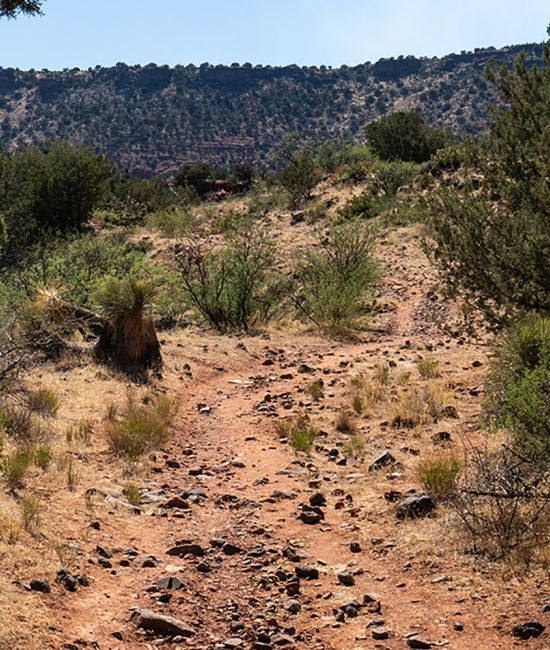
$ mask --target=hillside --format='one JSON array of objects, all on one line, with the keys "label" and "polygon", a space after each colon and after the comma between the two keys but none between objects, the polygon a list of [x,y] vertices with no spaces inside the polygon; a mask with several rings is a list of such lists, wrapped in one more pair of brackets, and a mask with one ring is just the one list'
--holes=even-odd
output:
[{"label": "hillside", "polygon": [[281,68],[245,65],[215,66],[207,64],[170,67],[151,64],[144,67],[119,64],[112,68],[74,69],[60,72],[8,69],[0,69],[0,148],[11,151],[23,146],[61,138],[80,144],[88,144],[107,155],[116,164],[143,175],[169,172],[182,163],[200,160],[229,164],[244,163],[263,164],[285,133],[295,131],[305,140],[362,139],[365,124],[383,114],[397,110],[416,109],[431,123],[439,123],[460,134],[476,132],[487,127],[486,106],[495,99],[492,90],[484,79],[484,67],[491,58],[499,65],[509,66],[521,50],[525,50],[529,60],[540,57],[541,45],[531,44],[498,49],[490,48],[438,58],[399,57],[338,69],[290,66]]}]

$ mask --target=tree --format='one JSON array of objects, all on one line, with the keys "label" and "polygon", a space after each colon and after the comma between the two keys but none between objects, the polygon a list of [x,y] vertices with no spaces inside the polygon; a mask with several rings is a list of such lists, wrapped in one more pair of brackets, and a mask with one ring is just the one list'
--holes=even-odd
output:
[{"label": "tree", "polygon": [[427,249],[440,268],[451,289],[461,292],[472,303],[479,307],[496,323],[503,323],[524,312],[550,313],[550,177],[547,172],[550,155],[550,42],[544,46],[542,64],[528,67],[522,55],[517,59],[512,70],[488,68],[487,77],[497,86],[502,104],[493,110],[493,122],[487,137],[479,145],[470,147],[467,166],[462,172],[471,182],[457,184],[450,180],[433,195],[428,223],[430,237],[426,243]]},{"label": "tree", "polygon": [[449,137],[443,129],[428,126],[420,115],[414,112],[396,112],[373,121],[366,126],[369,146],[374,153],[384,160],[392,161],[397,160],[420,163],[429,160],[434,153],[449,142]]},{"label": "tree", "polygon": [[14,18],[19,12],[25,14],[29,15],[42,14],[41,7],[43,0],[0,0],[0,17]]},{"label": "tree", "polygon": [[289,192],[292,196],[294,203],[309,199],[312,191],[320,180],[321,173],[310,150],[305,148],[300,149],[296,135],[290,134],[283,139],[275,155],[275,159],[279,166],[276,177],[281,186]]}]

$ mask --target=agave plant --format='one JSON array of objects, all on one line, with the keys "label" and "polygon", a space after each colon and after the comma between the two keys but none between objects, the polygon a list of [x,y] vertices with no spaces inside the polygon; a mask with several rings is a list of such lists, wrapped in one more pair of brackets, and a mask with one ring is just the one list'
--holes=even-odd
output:
[{"label": "agave plant", "polygon": [[101,306],[105,324],[97,345],[99,355],[107,358],[125,371],[138,373],[149,368],[160,370],[162,363],[159,344],[152,317],[152,309],[157,292],[157,288],[152,281],[134,278],[121,279],[110,279],[105,282],[98,296],[98,301]]}]

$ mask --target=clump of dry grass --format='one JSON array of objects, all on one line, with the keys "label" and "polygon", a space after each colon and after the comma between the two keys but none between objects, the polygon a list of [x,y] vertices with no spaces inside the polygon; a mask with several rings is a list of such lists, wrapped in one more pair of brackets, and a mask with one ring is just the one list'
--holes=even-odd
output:
[{"label": "clump of dry grass", "polygon": [[28,393],[27,402],[29,410],[40,414],[45,417],[54,417],[59,410],[60,402],[59,396],[53,390],[46,388],[41,388]]},{"label": "clump of dry grass", "polygon": [[27,494],[22,497],[19,505],[20,507],[21,522],[23,529],[29,533],[34,534],[37,532],[40,527],[41,521],[41,500],[35,495],[31,494]]},{"label": "clump of dry grass", "polygon": [[425,491],[431,495],[437,501],[444,501],[450,498],[456,491],[458,479],[462,470],[463,462],[458,458],[451,455],[432,455],[421,460],[418,464],[416,470],[417,477]]},{"label": "clump of dry grass", "polygon": [[276,423],[275,428],[280,437],[287,439],[295,451],[303,452],[309,454],[313,445],[314,440],[319,435],[319,430],[313,426],[307,416],[300,416],[295,418],[287,418]]},{"label": "clump of dry grass", "polygon": [[392,424],[395,428],[413,428],[421,424],[425,424],[431,421],[435,421],[444,414],[451,407],[452,395],[444,385],[436,382],[431,382],[425,385],[402,389],[398,391],[392,405],[392,411],[393,415]]},{"label": "clump of dry grass", "polygon": [[27,470],[33,459],[32,451],[28,448],[17,448],[9,454],[3,457],[0,462],[0,471],[5,482],[9,489],[13,492],[23,487],[25,477]]},{"label": "clump of dry grass", "polygon": [[320,400],[324,395],[324,383],[322,379],[320,379],[310,383],[307,387],[307,391],[311,397],[315,400]]},{"label": "clump of dry grass", "polygon": [[335,421],[335,426],[337,431],[350,435],[355,433],[356,429],[356,422],[352,414],[347,410],[343,409],[338,412]]},{"label": "clump of dry grass", "polygon": [[149,398],[144,402],[138,403],[134,397],[128,396],[127,402],[123,409],[118,412],[110,411],[105,427],[110,446],[117,455],[125,456],[129,461],[135,461],[146,452],[167,442],[171,434],[171,422],[175,413],[175,403],[166,396],[160,396]]},{"label": "clump of dry grass", "polygon": [[[89,420],[82,420],[77,425],[71,426],[65,431],[66,440],[68,444],[79,443],[77,444],[87,445],[91,442],[91,438],[93,433],[93,423]],[[111,417],[106,419],[112,419]]]},{"label": "clump of dry grass", "polygon": [[135,506],[139,506],[141,502],[141,490],[137,484],[132,482],[128,482],[124,487],[122,491],[123,494],[126,498],[129,503]]},{"label": "clump of dry grass", "polygon": [[420,376],[424,379],[434,379],[440,377],[439,363],[436,359],[430,358],[424,358],[416,363]]},{"label": "clump of dry grass", "polygon": [[359,456],[363,454],[365,450],[365,441],[363,437],[357,434],[353,434],[350,438],[348,443],[344,447],[344,452],[347,456],[354,457]]}]

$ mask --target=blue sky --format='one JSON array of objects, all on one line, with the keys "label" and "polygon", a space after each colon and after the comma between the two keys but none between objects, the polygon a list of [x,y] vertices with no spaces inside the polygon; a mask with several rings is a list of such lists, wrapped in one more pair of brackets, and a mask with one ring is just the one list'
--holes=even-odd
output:
[{"label": "blue sky", "polygon": [[351,65],[384,57],[403,55],[432,56],[480,47],[542,41],[546,39],[546,26],[550,20],[550,2],[544,0],[183,0],[45,0],[43,17],[20,17],[16,20],[0,19],[0,67],[61,69],[75,67],[110,66],[120,61],[130,64],[185,64],[246,62],[277,65],[296,63],[300,65]]}]

